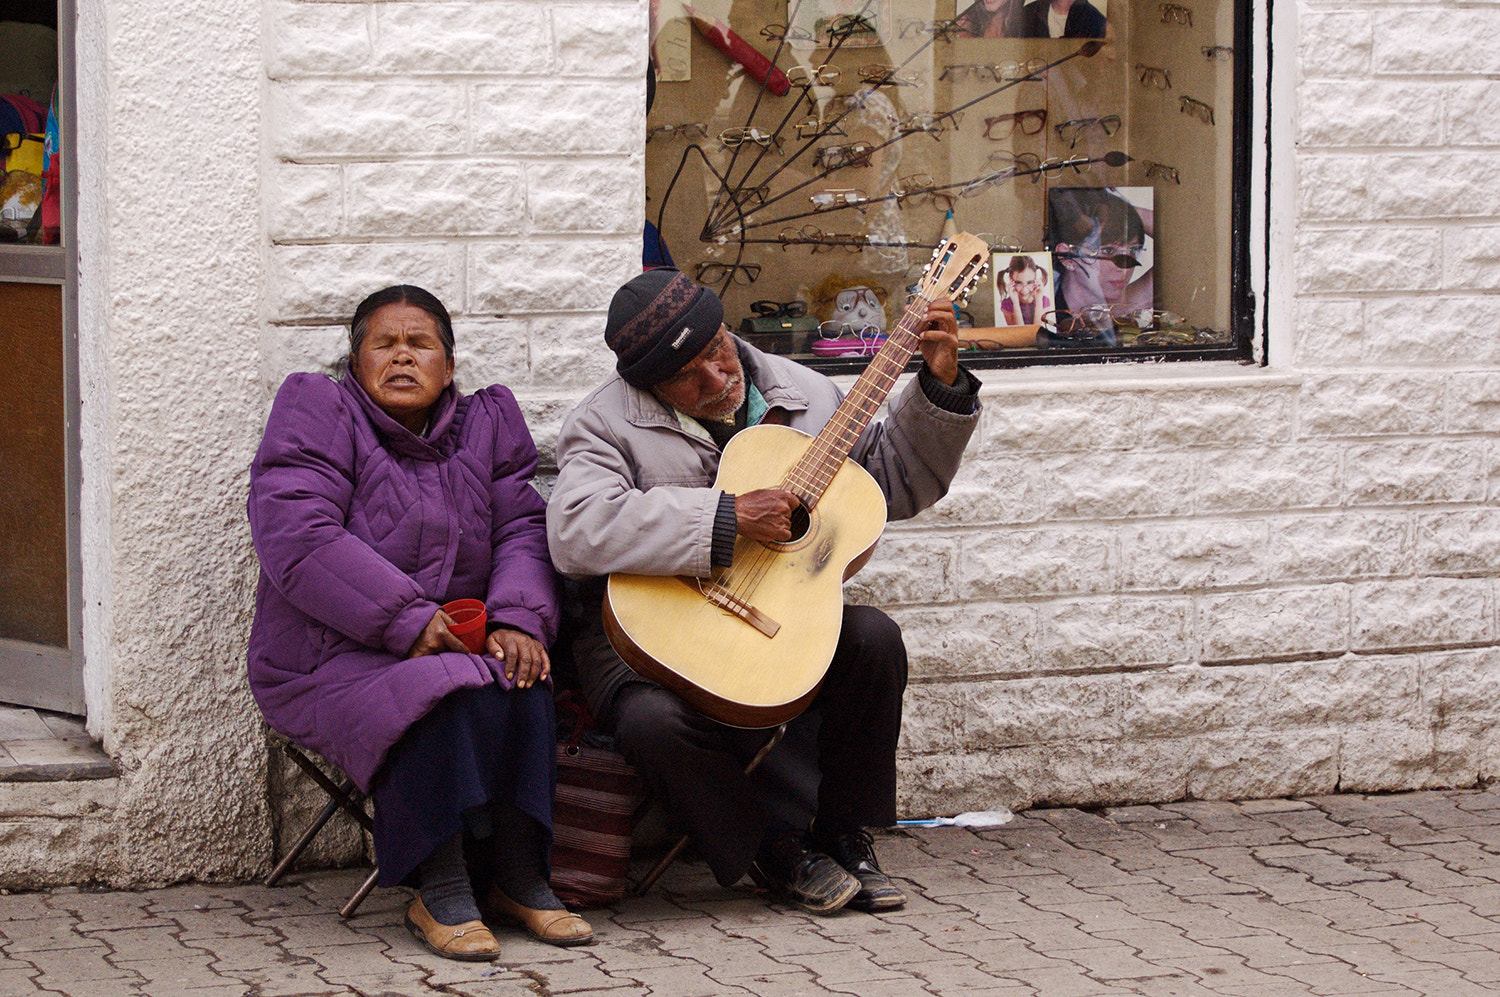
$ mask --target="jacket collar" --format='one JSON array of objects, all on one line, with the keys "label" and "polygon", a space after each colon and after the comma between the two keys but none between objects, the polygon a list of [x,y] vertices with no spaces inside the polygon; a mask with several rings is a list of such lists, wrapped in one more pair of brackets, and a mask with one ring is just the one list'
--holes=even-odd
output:
[{"label": "jacket collar", "polygon": [[434,461],[442,459],[451,453],[456,427],[455,420],[458,392],[451,382],[440,395],[433,408],[426,437],[413,433],[390,416],[373,401],[359,384],[352,373],[346,373],[340,384],[359,406],[379,434],[386,439],[388,447],[397,453],[414,459]]}]

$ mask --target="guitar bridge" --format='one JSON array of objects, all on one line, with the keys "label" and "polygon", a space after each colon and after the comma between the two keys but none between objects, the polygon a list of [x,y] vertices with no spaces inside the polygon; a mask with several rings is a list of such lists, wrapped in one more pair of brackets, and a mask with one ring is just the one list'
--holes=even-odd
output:
[{"label": "guitar bridge", "polygon": [[696,587],[708,601],[744,621],[769,638],[775,637],[780,628],[779,623],[717,583],[704,583],[697,581]]}]

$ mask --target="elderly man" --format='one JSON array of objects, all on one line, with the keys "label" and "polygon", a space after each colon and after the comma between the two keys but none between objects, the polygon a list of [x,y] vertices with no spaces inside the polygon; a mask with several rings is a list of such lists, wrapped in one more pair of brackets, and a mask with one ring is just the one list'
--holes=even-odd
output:
[{"label": "elderly man", "polygon": [[[775,894],[815,913],[898,908],[906,899],[881,871],[866,828],[895,821],[896,751],[908,662],[899,629],[886,615],[871,607],[845,606],[835,655],[817,697],[767,763],[748,776],[744,765],[768,735],[724,726],[689,707],[675,693],[636,674],[610,647],[600,619],[604,577],[613,572],[705,577],[734,559],[736,537],[769,543],[790,540],[797,498],[776,486],[730,495],[714,486],[722,450],[737,431],[770,422],[815,435],[834,413],[842,394],[829,378],[784,358],[759,352],[729,333],[718,296],[674,269],[656,269],[634,278],[614,294],[604,338],[618,359],[617,374],[582,400],[565,421],[558,440],[559,475],[547,509],[548,535],[555,565],[583,583],[588,619],[574,647],[580,680],[595,718],[612,732],[725,887],[749,873]],[[978,379],[957,364],[957,327],[951,304],[939,299],[926,311],[921,334],[922,371],[889,404],[889,417],[866,428],[849,455],[881,485],[890,518],[911,517],[944,495],[979,416]],[[795,736],[799,727],[809,732],[800,755]]]}]

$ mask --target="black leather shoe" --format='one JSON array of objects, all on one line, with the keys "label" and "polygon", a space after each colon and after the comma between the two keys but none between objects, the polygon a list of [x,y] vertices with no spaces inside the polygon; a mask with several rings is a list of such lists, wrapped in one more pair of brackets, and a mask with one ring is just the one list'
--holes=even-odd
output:
[{"label": "black leather shoe", "polygon": [[782,838],[764,849],[751,868],[752,875],[778,897],[815,914],[831,914],[842,908],[861,891],[861,883],[832,858],[809,848],[804,834]]},{"label": "black leather shoe", "polygon": [[907,898],[881,870],[873,850],[872,836],[862,828],[834,834],[829,840],[817,842],[838,864],[858,881],[860,890],[846,905],[853,909],[870,912],[887,910],[903,906]]}]

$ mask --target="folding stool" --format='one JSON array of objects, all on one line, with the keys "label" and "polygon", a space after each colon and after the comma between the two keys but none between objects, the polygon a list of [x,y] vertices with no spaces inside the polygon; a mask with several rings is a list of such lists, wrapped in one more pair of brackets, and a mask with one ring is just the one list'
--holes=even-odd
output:
[{"label": "folding stool", "polygon": [[[366,832],[372,831],[372,821],[365,808],[366,796],[355,787],[351,779],[346,776],[337,784],[290,741],[283,741],[282,748],[285,754],[305,772],[331,797],[317,817],[266,878],[265,883],[267,887],[275,886],[336,812],[341,809],[355,819]],[[340,910],[340,916],[350,918],[377,883],[378,871],[376,867]]]}]

